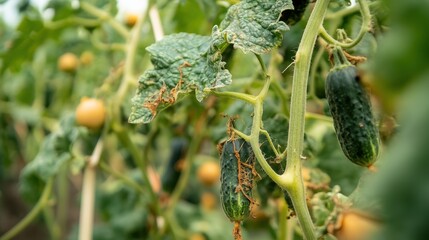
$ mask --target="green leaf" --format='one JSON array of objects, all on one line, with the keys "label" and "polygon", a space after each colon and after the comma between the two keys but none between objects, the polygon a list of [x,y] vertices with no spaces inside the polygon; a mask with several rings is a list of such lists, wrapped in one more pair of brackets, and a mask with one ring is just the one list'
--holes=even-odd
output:
[{"label": "green leaf", "polygon": [[342,151],[331,122],[322,122],[319,120],[308,120],[306,123],[306,133],[308,146],[310,151],[304,156],[309,156],[309,161],[306,161],[306,167],[318,168],[329,175],[331,179],[331,186],[339,185],[343,194],[348,195],[355,189],[363,172],[366,169],[354,164],[348,160]]},{"label": "green leaf", "polygon": [[0,129],[2,129],[0,132],[0,180],[1,182],[5,176],[9,176],[10,172],[7,171],[9,166],[14,162],[15,162],[18,157],[19,153],[19,147],[20,147],[17,133],[12,120],[8,115],[4,113],[0,113]]},{"label": "green leaf", "polygon": [[271,49],[280,45],[282,41],[282,32],[288,30],[287,25],[279,20],[282,11],[293,8],[291,0],[271,0],[267,1],[257,0],[246,0],[230,7],[225,18],[220,25],[213,28],[212,37],[222,42],[221,40],[230,44],[234,44],[234,48],[239,48],[246,53],[250,51],[258,54],[268,53]]},{"label": "green leaf", "polygon": [[[191,32],[200,34],[204,34],[207,30],[210,31],[212,24],[209,26],[206,18],[206,13],[210,13],[212,14],[217,12],[216,8],[212,8],[213,11],[209,11],[205,12],[200,7],[201,4],[194,0],[179,2],[176,9],[174,14],[171,19],[174,25],[174,32]],[[188,17],[192,13],[192,20]],[[215,2],[211,1],[215,6],[216,7]]]},{"label": "green leaf", "polygon": [[75,141],[78,136],[78,130],[74,126],[74,117],[68,117],[61,122],[61,127],[60,131],[53,133],[46,137],[39,152],[33,161],[26,165],[23,170],[20,181],[20,186],[22,194],[30,200],[36,200],[41,192],[41,190],[46,182],[58,172],[63,164],[70,160],[72,156],[70,152],[70,145]]},{"label": "green leaf", "polygon": [[342,188],[342,193],[346,195],[350,194],[356,187],[359,181],[359,179],[364,169],[352,163],[346,158],[342,152],[335,134],[333,131],[329,131],[322,137],[321,141],[321,145],[317,152],[314,153],[317,163],[318,161],[317,167],[328,174],[331,178],[331,185],[338,185]]},{"label": "green leaf", "polygon": [[162,40],[148,47],[147,50],[151,55],[151,59],[154,69],[146,71],[139,79],[139,85],[136,94],[132,100],[132,111],[129,118],[129,123],[148,123],[156,116],[157,112],[175,103],[178,99],[180,94],[185,94],[195,91],[197,100],[200,101],[205,97],[204,90],[217,88],[225,86],[231,83],[231,75],[228,70],[224,70],[225,63],[221,61],[221,53],[211,47],[210,37],[184,33],[180,33],[167,36]]},{"label": "green leaf", "polygon": [[55,21],[62,20],[70,16],[77,11],[74,9],[73,9],[71,1],[65,0],[57,0],[55,1],[50,1],[45,8],[48,9],[52,9],[55,13],[55,14],[51,20],[51,21]]},{"label": "green leaf", "polygon": [[13,72],[17,72],[20,70],[23,63],[33,59],[36,52],[42,44],[43,45],[48,39],[57,40],[64,28],[54,29],[48,29],[43,26],[43,20],[39,12],[35,8],[30,8],[23,17],[16,30],[15,36],[10,42],[11,47],[6,48],[4,52],[0,52],[0,60],[2,63],[0,70],[0,75],[4,73],[8,69]]}]

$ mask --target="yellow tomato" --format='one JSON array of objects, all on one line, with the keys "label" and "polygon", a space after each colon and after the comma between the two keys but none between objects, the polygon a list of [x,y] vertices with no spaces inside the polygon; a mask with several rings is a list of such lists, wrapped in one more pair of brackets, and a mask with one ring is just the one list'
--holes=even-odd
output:
[{"label": "yellow tomato", "polygon": [[91,64],[94,58],[94,55],[89,51],[84,51],[80,56],[80,63],[83,65],[87,65]]},{"label": "yellow tomato", "polygon": [[132,27],[135,25],[138,19],[137,15],[129,13],[125,15],[125,22],[127,26]]},{"label": "yellow tomato", "polygon": [[78,66],[79,62],[79,61],[75,54],[71,53],[65,53],[59,58],[58,63],[58,68],[62,71],[66,72],[71,73],[75,72]]},{"label": "yellow tomato", "polygon": [[338,230],[333,234],[340,240],[361,240],[370,239],[371,235],[377,231],[380,227],[380,223],[368,217],[353,211],[343,212],[340,218],[341,224]]},{"label": "yellow tomato", "polygon": [[199,233],[195,233],[191,235],[189,239],[192,240],[206,240],[206,238],[203,234]]},{"label": "yellow tomato", "polygon": [[202,165],[198,168],[197,175],[197,176],[200,182],[206,186],[212,186],[217,183],[220,179],[220,167],[218,163],[212,161],[208,161],[201,164]]},{"label": "yellow tomato", "polygon": [[200,198],[200,205],[201,205],[203,209],[207,210],[211,210],[215,209],[215,208],[217,204],[218,198],[213,193],[209,192],[203,192]]},{"label": "yellow tomato", "polygon": [[87,127],[93,129],[99,129],[104,123],[106,116],[106,110],[103,102],[100,100],[92,98],[82,98],[80,103],[76,109],[76,121],[79,125]]}]

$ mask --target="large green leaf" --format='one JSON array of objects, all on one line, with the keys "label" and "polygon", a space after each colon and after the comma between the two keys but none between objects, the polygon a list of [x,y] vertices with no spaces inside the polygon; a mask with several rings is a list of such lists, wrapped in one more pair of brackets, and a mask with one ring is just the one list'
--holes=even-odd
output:
[{"label": "large green leaf", "polygon": [[220,25],[213,28],[212,37],[215,39],[223,40],[230,44],[234,44],[234,48],[239,48],[245,52],[253,52],[257,54],[261,54],[269,52],[271,49],[280,45],[282,40],[282,33],[288,29],[287,25],[279,20],[282,11],[293,8],[291,0],[246,0],[230,7],[225,18]]},{"label": "large green leaf", "polygon": [[231,76],[228,70],[224,70],[225,63],[221,61],[221,53],[211,47],[210,37],[193,34],[181,33],[167,36],[162,40],[148,47],[147,50],[151,55],[151,59],[154,69],[148,70],[139,78],[139,86],[136,94],[132,100],[132,111],[129,118],[129,123],[148,123],[156,116],[157,112],[175,103],[178,99],[179,95],[189,93],[195,90],[197,100],[200,101],[205,97],[204,90],[217,88],[225,86],[231,83]]},{"label": "large green leaf", "polygon": [[341,187],[342,193],[347,195],[351,193],[356,187],[363,170],[363,168],[354,164],[347,159],[341,149],[335,134],[333,131],[329,131],[320,139],[321,143],[315,155],[317,163],[317,167],[323,171],[329,174],[332,180],[330,185],[338,185]]},{"label": "large green leaf", "polygon": [[[0,47],[0,75],[4,73],[7,69],[13,72],[17,72],[21,70],[23,63],[34,60],[34,57],[37,51],[42,46],[50,40],[57,41],[60,37],[65,29],[69,27],[69,25],[63,25],[57,28],[47,28],[43,21],[44,21],[39,11],[33,7],[29,7],[22,16],[21,20],[9,42],[8,47]],[[62,5],[56,7],[59,9],[56,12],[55,18],[63,19],[75,13],[73,9],[71,9],[71,4],[65,5],[65,3],[61,1]],[[56,4],[59,5],[60,1]]]},{"label": "large green leaf", "polygon": [[61,129],[58,131],[53,133],[46,137],[39,152],[33,161],[26,165],[23,170],[20,181],[20,186],[22,194],[30,200],[36,200],[46,182],[52,177],[58,173],[62,165],[72,158],[70,151],[70,146],[78,138],[78,130],[74,126],[74,117],[68,117],[61,122]]}]

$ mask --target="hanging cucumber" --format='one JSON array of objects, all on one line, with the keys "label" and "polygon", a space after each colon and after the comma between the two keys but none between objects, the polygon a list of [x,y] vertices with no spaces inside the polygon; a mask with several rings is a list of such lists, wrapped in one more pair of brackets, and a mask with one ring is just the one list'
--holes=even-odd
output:
[{"label": "hanging cucumber", "polygon": [[380,143],[379,134],[371,108],[369,96],[361,84],[357,69],[347,59],[344,55],[341,48],[335,46],[333,53],[334,66],[328,74],[325,86],[327,100],[334,123],[335,130],[341,147],[346,157],[359,166],[370,167],[376,160],[378,156]]},{"label": "hanging cucumber", "polygon": [[170,157],[167,164],[166,169],[163,175],[161,180],[162,184],[163,191],[170,193],[174,190],[182,172],[180,166],[181,165],[180,161],[184,159],[184,156],[186,152],[187,144],[186,139],[177,137],[172,140],[170,149],[171,149]]},{"label": "hanging cucumber", "polygon": [[280,20],[284,22],[289,26],[292,26],[299,22],[304,14],[305,11],[310,1],[308,0],[293,0],[292,3],[293,3],[294,9],[290,9],[284,10],[281,14]]},{"label": "hanging cucumber", "polygon": [[221,145],[220,153],[221,152],[220,162],[221,166],[221,183],[220,196],[223,209],[228,218],[235,224],[233,232],[235,239],[241,239],[240,230],[240,222],[242,221],[250,215],[250,209],[253,202],[252,195],[253,180],[254,154],[249,144],[242,139],[237,139],[233,140],[228,140]]}]

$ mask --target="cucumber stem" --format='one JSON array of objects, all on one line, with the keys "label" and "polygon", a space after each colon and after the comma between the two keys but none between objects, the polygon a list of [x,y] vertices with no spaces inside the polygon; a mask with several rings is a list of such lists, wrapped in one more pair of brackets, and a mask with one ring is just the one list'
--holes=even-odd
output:
[{"label": "cucumber stem", "polygon": [[226,91],[222,92],[207,90],[205,91],[208,92],[212,93],[217,96],[223,97],[227,97],[244,101],[253,105],[255,104],[255,97],[251,95],[243,93]]},{"label": "cucumber stem", "polygon": [[301,173],[301,157],[303,148],[307,88],[308,79],[311,62],[311,58],[318,33],[318,30],[321,26],[329,4],[330,0],[318,0],[316,2],[305,29],[295,59],[295,69],[293,77],[291,100],[291,107],[287,151],[287,163],[286,170],[281,176],[287,184],[281,187],[286,189],[290,195],[300,224],[305,238],[309,240],[316,240],[315,230],[306,202],[305,190]]},{"label": "cucumber stem", "polygon": [[350,66],[352,65],[344,54],[341,47],[339,46],[334,46],[334,47],[332,50],[332,56],[334,64],[334,69],[337,68],[341,68],[345,66]]},{"label": "cucumber stem", "polygon": [[233,235],[235,240],[242,240],[241,231],[240,221],[234,221]]},{"label": "cucumber stem", "polygon": [[319,27],[320,36],[326,41],[331,44],[337,45],[342,47],[343,48],[351,48],[355,46],[362,40],[364,35],[371,29],[371,17],[369,8],[368,3],[364,0],[357,0],[358,2],[358,6],[359,6],[362,18],[362,24],[359,32],[355,39],[350,42],[341,42],[332,37],[326,30],[322,25]]}]

